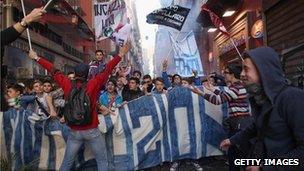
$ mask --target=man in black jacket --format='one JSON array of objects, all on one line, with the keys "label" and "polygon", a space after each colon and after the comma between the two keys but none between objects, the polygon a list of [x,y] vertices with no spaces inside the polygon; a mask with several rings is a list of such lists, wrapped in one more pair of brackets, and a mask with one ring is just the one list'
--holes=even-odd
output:
[{"label": "man in black jacket", "polygon": [[36,8],[32,10],[31,13],[26,16],[19,22],[1,31],[1,58],[3,54],[3,50],[4,46],[5,46],[16,40],[21,34],[31,23],[39,21],[39,20],[46,11],[41,8]]},{"label": "man in black jacket", "polygon": [[[1,51],[0,55],[1,57],[0,62],[1,70],[0,69],[1,80],[0,78],[1,89],[0,91],[3,92],[4,90],[3,86],[4,87],[2,79],[5,78],[6,74],[6,66],[2,66],[2,59],[4,52],[4,46],[8,45],[17,39],[21,34],[32,22],[36,22],[39,21],[39,20],[46,11],[41,8],[35,8],[35,9],[31,11],[31,13],[26,16],[19,22],[1,31],[1,38],[0,36],[1,42]],[[1,93],[1,98],[0,111],[5,111],[7,107],[4,107],[5,103],[5,101],[3,95],[5,93]]]},{"label": "man in black jacket", "polygon": [[250,101],[252,109],[252,113],[255,118],[255,122],[244,130],[229,138],[221,142],[221,148],[227,150],[230,145],[234,145],[248,140],[252,138],[256,138],[255,149],[249,158],[264,158],[268,159],[277,158],[284,159],[288,158],[293,159],[299,159],[299,166],[267,166],[267,162],[258,167],[249,167],[253,170],[260,170],[261,166],[265,170],[304,170],[303,161],[304,163],[304,91],[294,87],[290,86],[284,75],[278,54],[272,49],[268,47],[261,47],[247,52],[244,56],[243,69],[241,75],[242,79],[246,85],[246,88],[250,96]]}]

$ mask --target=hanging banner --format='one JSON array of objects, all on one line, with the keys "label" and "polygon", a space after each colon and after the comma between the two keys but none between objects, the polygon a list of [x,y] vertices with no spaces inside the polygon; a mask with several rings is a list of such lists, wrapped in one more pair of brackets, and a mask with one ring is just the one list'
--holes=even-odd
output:
[{"label": "hanging banner", "polygon": [[177,73],[183,77],[189,77],[193,76],[192,70],[196,70],[199,76],[203,76],[203,69],[199,53],[194,35],[193,31],[190,31],[183,40],[179,41],[175,40],[171,34],[169,34],[170,36],[171,43],[173,47],[174,55],[174,61],[176,68],[176,73]]},{"label": "hanging banner", "polygon": [[128,23],[126,24],[120,28],[115,30],[115,31],[112,35],[112,37],[111,37],[113,41],[115,41],[116,44],[121,47],[125,44],[130,36],[132,28],[130,24]]},{"label": "hanging banner", "polygon": [[147,18],[146,22],[150,24],[158,24],[168,26],[176,29],[180,31],[190,11],[190,9],[182,7],[178,5],[173,5],[168,7],[159,9],[152,12],[153,13],[148,14],[146,18]]},{"label": "hanging banner", "polygon": [[95,0],[94,3],[94,16],[95,32],[96,40],[99,41],[112,36],[115,31],[116,30],[127,23],[126,5],[123,0],[110,0],[107,2],[99,0]]}]

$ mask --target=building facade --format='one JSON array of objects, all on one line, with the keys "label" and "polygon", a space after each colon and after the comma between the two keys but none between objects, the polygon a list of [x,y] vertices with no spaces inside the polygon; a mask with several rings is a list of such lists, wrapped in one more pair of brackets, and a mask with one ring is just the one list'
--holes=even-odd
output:
[{"label": "building facade", "polygon": [[[207,33],[210,41],[208,45],[210,47],[208,53],[208,61],[211,63],[209,73],[214,72],[221,73],[225,66],[232,63],[236,64],[241,65],[241,59],[237,51],[234,46],[234,43],[241,54],[246,50],[252,49],[263,45],[263,23],[262,18],[261,5],[262,1],[260,0],[253,1],[245,0],[244,1],[238,0],[231,1],[228,3],[222,0],[212,0],[207,2],[207,7],[220,17],[229,34],[231,39],[226,35],[222,33],[217,30],[214,32],[210,32],[211,28],[215,28],[211,21],[207,21],[204,23],[205,27],[204,29]],[[223,17],[224,13],[229,10],[233,10],[234,14],[230,16]]]},{"label": "building facade", "polygon": [[139,30],[137,14],[136,8],[135,1],[130,0],[126,0],[127,8],[127,15],[130,21],[130,23],[132,27],[132,31],[130,39],[132,47],[128,55],[128,61],[129,59],[133,67],[133,70],[138,70],[142,72],[143,72],[143,55],[141,41],[140,30]]},{"label": "building facade", "polygon": [[304,19],[303,15],[304,7],[304,1],[300,0],[295,0],[291,1],[285,0],[263,0],[263,10],[264,16],[265,32],[264,43],[269,46],[275,49],[280,55],[285,73],[288,79],[290,79],[293,83],[295,85],[303,88],[304,74]]},{"label": "building facade", "polygon": [[[249,50],[261,46],[268,46],[274,48],[280,56],[283,68],[288,79],[295,85],[303,88],[304,80],[304,22],[302,13],[304,10],[304,1],[298,0],[293,1],[283,0],[266,0],[248,1],[250,0],[239,1],[235,0],[237,5],[235,6],[236,10],[235,14],[230,17],[221,17],[223,22],[238,48],[241,53],[245,50]],[[241,64],[241,61],[237,52],[228,37],[217,31],[217,32],[207,34],[213,39],[212,48],[210,52],[217,63],[214,70],[222,71],[223,67],[230,63],[236,63]],[[213,8],[217,15],[222,16],[223,12],[229,8],[218,10],[217,5],[226,2],[222,0],[212,0],[207,2],[209,8]]]},{"label": "building facade", "polygon": [[[91,55],[90,52],[92,52],[94,47],[93,37],[94,35],[91,29],[83,19],[81,15],[86,15],[79,9],[75,10],[68,1],[62,1],[59,3],[55,4],[53,8],[47,12],[47,13],[42,19],[40,23],[34,23],[29,27],[32,44],[33,49],[38,53],[38,55],[43,57],[54,63],[55,67],[62,70],[66,73],[73,70],[73,66],[78,63],[85,61],[87,57]],[[21,36],[9,46],[5,47],[5,51],[3,59],[3,63],[8,66],[8,74],[7,78],[14,79],[38,78],[47,74],[48,73],[35,63],[27,58],[27,52],[29,48],[26,32],[23,32]],[[10,26],[19,21],[23,18],[20,1],[14,0],[15,1],[7,0],[2,5],[2,9],[3,13],[2,18],[2,29]],[[25,8],[28,13],[34,8],[43,6],[45,2],[34,0],[24,0]],[[80,9],[80,4],[77,5]]]}]

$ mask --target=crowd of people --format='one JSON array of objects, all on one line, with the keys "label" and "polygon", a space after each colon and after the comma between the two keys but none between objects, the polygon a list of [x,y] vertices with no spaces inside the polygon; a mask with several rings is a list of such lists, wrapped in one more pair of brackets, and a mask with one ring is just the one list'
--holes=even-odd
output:
[{"label": "crowd of people", "polygon": [[[67,142],[65,154],[60,170],[70,170],[80,147],[84,142],[89,143],[97,163],[98,170],[113,170],[115,163],[108,163],[107,158],[113,157],[113,147],[109,146],[107,135],[102,134],[98,129],[98,115],[115,115],[114,110],[141,96],[166,93],[178,86],[182,86],[188,88],[210,102],[216,105],[228,103],[228,115],[223,122],[223,126],[227,133],[227,138],[218,145],[224,150],[228,150],[229,164],[230,170],[241,170],[242,168],[234,165],[234,160],[238,158],[299,158],[303,170],[304,152],[304,94],[303,90],[291,86],[285,77],[281,66],[278,54],[272,49],[268,47],[257,48],[244,53],[243,66],[232,64],[226,66],[222,74],[212,73],[208,76],[203,78],[198,76],[197,72],[193,69],[193,77],[184,78],[177,74],[171,75],[167,74],[168,61],[163,61],[162,75],[153,79],[149,74],[145,75],[131,66],[129,62],[121,62],[130,48],[130,43],[126,43],[108,63],[104,63],[105,52],[98,49],[95,54],[95,60],[88,65],[81,63],[76,65],[73,72],[65,74],[54,67],[52,63],[37,55],[35,51],[30,51],[28,56],[47,70],[51,77],[47,76],[41,80],[34,80],[28,83],[16,81],[5,86],[5,97],[8,107],[6,111],[12,110],[22,112],[32,111],[34,119],[58,118],[63,124],[67,124],[71,129]],[[267,166],[250,166],[248,170],[277,170],[282,168]],[[171,166],[170,171],[178,170],[179,161],[174,161]],[[196,160],[190,160],[196,170],[203,170]],[[287,169],[301,170],[300,166]],[[112,150],[112,154],[107,154],[106,149]],[[17,29],[24,25],[17,24]],[[43,11],[36,12],[41,16]],[[217,89],[216,86],[222,86],[222,89]],[[80,104],[75,106],[76,102]]]}]

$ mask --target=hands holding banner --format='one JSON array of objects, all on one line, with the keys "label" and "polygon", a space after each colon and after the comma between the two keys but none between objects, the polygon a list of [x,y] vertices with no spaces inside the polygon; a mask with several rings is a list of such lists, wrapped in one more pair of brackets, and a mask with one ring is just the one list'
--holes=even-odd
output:
[{"label": "hands holding banner", "polygon": [[215,88],[210,80],[209,76],[207,79],[209,81],[204,82],[203,84],[204,88],[205,88],[210,91],[213,92],[215,91]]}]

